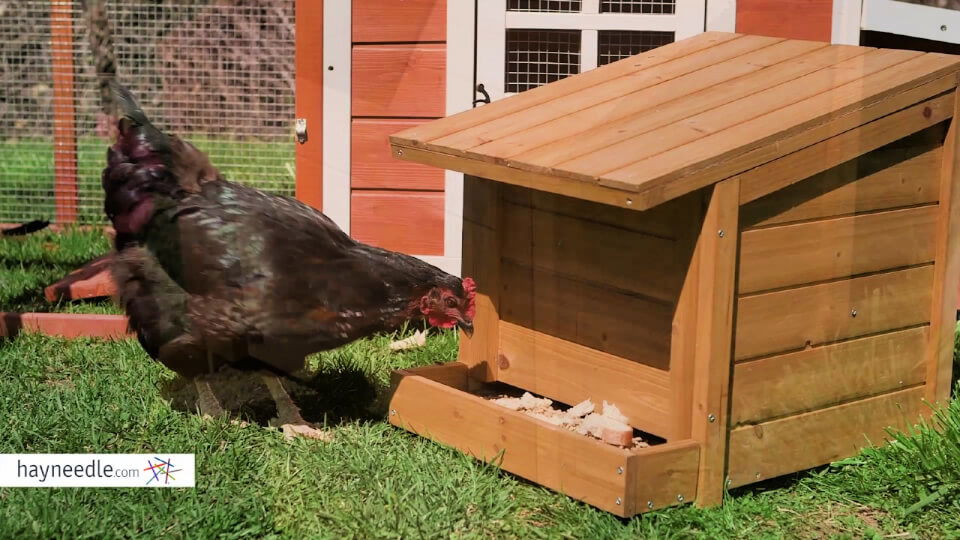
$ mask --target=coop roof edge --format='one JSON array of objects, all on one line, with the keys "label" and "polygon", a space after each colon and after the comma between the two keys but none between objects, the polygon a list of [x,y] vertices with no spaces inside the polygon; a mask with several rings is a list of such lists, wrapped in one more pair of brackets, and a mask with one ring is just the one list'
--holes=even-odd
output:
[{"label": "coop roof edge", "polygon": [[[395,157],[503,182],[641,211],[739,174],[956,89],[960,56],[847,46],[711,32],[682,41],[471,110],[397,133],[389,138]],[[646,167],[631,166],[597,174],[586,174],[576,161],[540,163],[504,148],[514,141],[524,142],[517,133],[538,136],[538,130],[566,127],[568,136],[557,143],[556,155],[568,149],[576,157],[580,134],[603,137],[631,121],[637,143],[655,143],[661,135],[682,141],[659,152],[639,146],[651,156],[641,161]],[[636,103],[642,96],[663,101],[679,118],[643,129],[648,117],[662,112],[657,104]],[[745,71],[728,89],[699,79],[723,77],[727,68]],[[688,95],[670,96],[667,91],[679,85],[693,91]],[[600,112],[605,106],[610,118],[589,118],[585,113]],[[580,156],[610,155],[607,146]],[[618,116],[618,107],[634,107],[632,115]],[[750,106],[756,101],[766,107],[756,115]],[[793,82],[820,85],[813,91]],[[538,138],[552,142],[553,132]],[[725,91],[728,101],[716,100]],[[704,153],[685,152],[699,147]],[[724,108],[736,114],[723,116]],[[684,117],[688,104],[693,113]],[[722,141],[724,135],[736,141]]]}]

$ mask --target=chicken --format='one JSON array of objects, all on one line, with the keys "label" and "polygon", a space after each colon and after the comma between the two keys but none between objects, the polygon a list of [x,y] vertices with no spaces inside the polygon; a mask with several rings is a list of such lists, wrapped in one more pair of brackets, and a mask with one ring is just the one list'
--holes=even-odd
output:
[{"label": "chicken", "polygon": [[210,376],[225,367],[258,370],[276,403],[283,430],[321,438],[326,435],[305,423],[280,380],[303,368],[305,355],[334,348],[375,333],[395,331],[408,321],[425,320],[432,326],[472,332],[475,286],[472,279],[455,277],[414,257],[355,242],[322,213],[294,199],[273,195],[225,180],[203,153],[184,140],[163,133],[151,124],[129,91],[116,87],[121,112],[116,143],[108,151],[108,163],[102,174],[105,211],[116,229],[115,246],[118,252],[113,270],[121,302],[141,343],[149,355],[183,376],[195,378],[201,409],[206,415],[223,413],[210,386]]}]

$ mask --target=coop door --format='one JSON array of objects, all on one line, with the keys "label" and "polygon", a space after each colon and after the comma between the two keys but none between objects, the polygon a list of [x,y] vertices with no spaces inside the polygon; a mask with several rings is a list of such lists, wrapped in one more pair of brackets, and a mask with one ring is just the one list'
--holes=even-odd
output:
[{"label": "coop door", "polygon": [[477,21],[477,98],[494,100],[542,85],[697,34],[704,30],[705,0],[483,0],[478,2]]}]

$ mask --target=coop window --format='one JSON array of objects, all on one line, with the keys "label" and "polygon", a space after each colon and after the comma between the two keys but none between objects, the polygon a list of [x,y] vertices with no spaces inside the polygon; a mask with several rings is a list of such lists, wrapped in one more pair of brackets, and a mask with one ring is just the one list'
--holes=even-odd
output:
[{"label": "coop window", "polygon": [[597,65],[600,66],[647,51],[674,41],[675,37],[674,32],[666,31],[624,31],[615,30],[598,32],[598,52]]},{"label": "coop window", "polygon": [[530,12],[551,12],[574,13],[581,11],[581,0],[508,0],[507,11]]},{"label": "coop window", "polygon": [[600,5],[600,13],[623,13],[646,14],[674,14],[675,10],[676,0],[601,0]]},{"label": "coop window", "polygon": [[543,30],[509,29],[506,34],[506,45],[505,92],[520,92],[546,84],[580,72],[581,31],[575,30]]}]

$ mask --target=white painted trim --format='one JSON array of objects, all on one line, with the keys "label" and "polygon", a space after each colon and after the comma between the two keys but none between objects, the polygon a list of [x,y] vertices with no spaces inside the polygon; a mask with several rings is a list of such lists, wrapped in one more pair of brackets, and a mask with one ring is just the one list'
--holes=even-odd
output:
[{"label": "white painted trim", "polygon": [[861,11],[862,5],[861,0],[833,0],[831,42],[835,44],[860,45],[860,31]]},{"label": "white painted trim", "polygon": [[707,0],[705,28],[708,31],[735,32],[736,28],[736,0]]},{"label": "white painted trim", "polygon": [[323,166],[323,212],[349,235],[350,229],[350,210],[351,180],[350,176],[351,140],[351,96],[352,0],[324,0],[323,41],[324,80],[323,89],[323,148],[322,152]]},{"label": "white painted trim", "polygon": [[[705,17],[706,13],[705,4],[706,0],[684,0],[676,2],[674,20],[674,28],[666,30],[674,30],[676,41],[688,38],[703,32],[705,28]],[[641,29],[654,30],[658,30],[652,27]],[[662,15],[655,15],[652,17],[665,17]],[[633,18],[638,15],[632,15]]]},{"label": "white painted trim", "polygon": [[[446,86],[446,115],[449,116],[472,108],[475,95],[473,85],[475,65],[474,32],[475,13],[474,3],[464,0],[448,0],[447,5]],[[444,229],[444,257],[420,257],[451,274],[460,275],[462,258],[463,173],[447,170],[445,174]]]},{"label": "white painted trim", "polygon": [[580,71],[583,72],[595,69],[598,65],[598,47],[599,31],[590,29],[581,31],[581,46]]},{"label": "white painted trim", "polygon": [[[677,7],[678,14],[668,15],[602,13],[596,14],[568,13],[516,12],[505,12],[505,28],[542,29],[620,30],[676,31],[678,40],[682,39],[681,34],[687,33],[686,38],[703,30],[703,0],[686,0],[690,4],[680,3]],[[688,20],[680,14],[684,11],[695,12],[696,3],[700,6],[699,15],[692,25],[684,24]],[[694,26],[700,29],[696,32],[692,32]]]},{"label": "white painted trim", "polygon": [[[503,98],[505,94],[504,60],[506,52],[506,0],[477,0],[477,5],[476,78],[477,84],[484,84],[485,88],[493,101]],[[448,14],[450,10],[452,2],[448,0]]]},{"label": "white painted trim", "polygon": [[863,0],[861,26],[862,30],[872,30],[951,43],[960,43],[960,11],[946,9],[891,0]]},{"label": "white painted trim", "polygon": [[601,12],[599,10],[600,6],[600,0],[583,0],[581,3],[581,13],[586,14],[597,14]]}]

